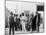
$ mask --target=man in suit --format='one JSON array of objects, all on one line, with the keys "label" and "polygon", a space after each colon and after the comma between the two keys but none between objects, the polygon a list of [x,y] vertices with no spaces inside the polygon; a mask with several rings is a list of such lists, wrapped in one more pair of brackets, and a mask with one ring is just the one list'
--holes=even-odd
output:
[{"label": "man in suit", "polygon": [[[37,28],[38,31],[39,33],[39,26],[41,25],[39,23],[40,23],[40,14],[38,12],[36,12],[36,15],[33,17],[33,19],[32,19],[32,31],[35,31],[36,29]],[[36,27],[37,26],[37,27]]]},{"label": "man in suit", "polygon": [[10,26],[9,31],[9,35],[11,35],[11,29],[13,33],[13,35],[14,35],[14,17],[12,12],[11,11],[9,18],[9,24]]},{"label": "man in suit", "polygon": [[38,16],[36,11],[35,15],[32,20],[32,31],[36,31],[36,27],[37,17]]}]

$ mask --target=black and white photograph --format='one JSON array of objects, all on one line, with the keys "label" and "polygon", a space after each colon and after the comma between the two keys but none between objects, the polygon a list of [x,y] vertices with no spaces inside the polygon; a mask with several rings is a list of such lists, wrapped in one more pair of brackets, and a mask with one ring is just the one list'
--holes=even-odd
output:
[{"label": "black and white photograph", "polygon": [[38,2],[26,1],[18,1],[14,0],[16,1],[12,0],[13,1],[9,0],[6,0],[5,9],[5,35],[10,35],[21,34],[25,34],[38,33],[43,33],[44,31],[44,3],[42,2]]}]

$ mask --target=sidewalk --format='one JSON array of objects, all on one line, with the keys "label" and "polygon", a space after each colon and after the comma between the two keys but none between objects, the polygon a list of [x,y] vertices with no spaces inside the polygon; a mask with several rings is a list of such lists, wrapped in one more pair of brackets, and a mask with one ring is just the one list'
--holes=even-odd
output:
[{"label": "sidewalk", "polygon": [[[27,34],[31,32],[31,31],[26,32],[22,31],[14,31],[15,34],[19,33],[17,34],[25,33],[23,34],[27,33]],[[5,28],[5,34],[8,35],[9,35],[9,28]],[[11,32],[12,34],[12,31]]]}]

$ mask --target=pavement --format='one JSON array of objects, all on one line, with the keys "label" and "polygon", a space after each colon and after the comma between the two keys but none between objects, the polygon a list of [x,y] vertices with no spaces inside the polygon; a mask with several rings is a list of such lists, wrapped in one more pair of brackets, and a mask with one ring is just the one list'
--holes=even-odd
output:
[{"label": "pavement", "polygon": [[[26,32],[20,31],[16,32],[18,31],[14,31],[14,35],[18,35],[22,33],[25,33],[23,34],[27,33],[27,34],[32,32],[30,31]],[[39,32],[43,32],[44,28],[43,30],[43,24],[41,24],[39,28]],[[5,35],[9,35],[9,28],[5,28]],[[11,30],[11,35],[13,35],[12,32]],[[33,33],[37,32],[38,31],[34,31]],[[18,34],[17,34],[17,33],[18,33]]]}]

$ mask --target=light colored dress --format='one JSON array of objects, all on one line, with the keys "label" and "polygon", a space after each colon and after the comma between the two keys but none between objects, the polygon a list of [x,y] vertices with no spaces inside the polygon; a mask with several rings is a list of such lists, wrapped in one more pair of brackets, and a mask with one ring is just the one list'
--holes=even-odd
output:
[{"label": "light colored dress", "polygon": [[22,16],[21,18],[22,30],[22,31],[26,31],[25,26],[27,22],[25,21],[27,21],[27,17],[26,16]]}]

